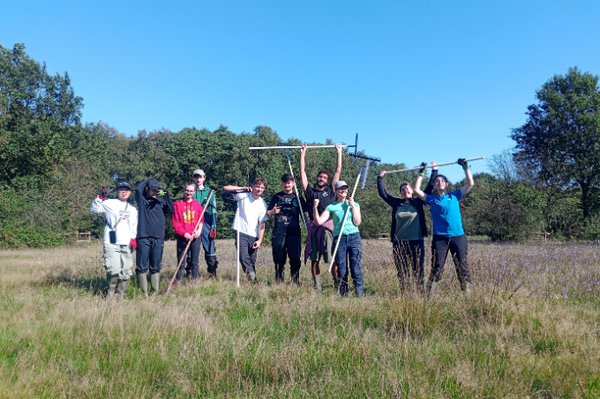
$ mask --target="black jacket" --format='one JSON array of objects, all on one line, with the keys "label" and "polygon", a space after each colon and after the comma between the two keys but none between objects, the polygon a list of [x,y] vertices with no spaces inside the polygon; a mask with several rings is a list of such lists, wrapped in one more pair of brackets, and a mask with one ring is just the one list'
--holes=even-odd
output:
[{"label": "black jacket", "polygon": [[[394,242],[395,236],[396,220],[395,215],[399,206],[404,202],[404,199],[391,196],[386,191],[384,186],[382,176],[377,176],[377,184],[378,192],[381,198],[392,207],[392,221],[390,235],[390,241]],[[428,236],[428,232],[425,219],[424,210],[424,202],[419,198],[412,198],[408,200],[414,208],[415,207],[418,213],[421,229],[424,237]],[[431,195],[433,188],[433,183],[438,174],[438,170],[433,170],[428,184],[424,192],[427,194]]]},{"label": "black jacket", "polygon": [[150,237],[164,239],[165,232],[166,214],[173,214],[174,210],[173,203],[167,190],[164,198],[149,198],[144,195],[145,187],[150,179],[146,179],[139,184],[135,190],[135,199],[138,205],[138,223],[137,238]]}]

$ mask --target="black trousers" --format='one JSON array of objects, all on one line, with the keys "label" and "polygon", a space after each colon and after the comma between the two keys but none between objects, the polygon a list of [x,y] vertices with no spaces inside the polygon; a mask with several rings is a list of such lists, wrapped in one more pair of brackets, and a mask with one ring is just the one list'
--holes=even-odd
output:
[{"label": "black trousers", "polygon": [[237,237],[238,233],[236,231],[236,248],[238,249],[240,257],[240,263],[244,272],[247,273],[252,272],[256,272],[255,266],[257,257],[257,250],[251,247],[258,238],[239,232],[239,243]]},{"label": "black trousers", "polygon": [[[186,259],[181,265],[177,272],[176,280],[182,280],[184,276],[184,268],[187,273],[188,277],[194,279],[198,278],[199,268],[199,255],[202,242],[201,238],[198,238],[191,241],[188,251],[186,255]],[[177,253],[178,265],[180,261],[188,242],[184,237],[177,236]]]},{"label": "black trousers", "polygon": [[276,279],[279,282],[283,281],[284,277],[284,268],[286,263],[287,257],[289,257],[291,278],[293,282],[298,283],[299,281],[299,274],[301,266],[301,236],[285,235],[272,235],[272,244],[273,260],[275,265]]},{"label": "black trousers", "polygon": [[142,238],[137,238],[136,274],[147,273],[149,268],[151,274],[159,273],[161,269],[161,264],[164,246],[164,240],[162,239],[150,237],[144,237]]},{"label": "black trousers", "polygon": [[441,280],[448,251],[449,250],[452,256],[461,288],[464,289],[467,282],[471,282],[467,264],[467,239],[465,234],[459,236],[449,237],[434,235],[432,241],[432,271],[430,277],[430,281],[436,282]]},{"label": "black trousers", "polygon": [[399,280],[401,287],[403,288],[407,286],[410,278],[411,272],[415,281],[420,288],[422,285],[424,274],[424,240],[419,240],[399,241],[395,239],[393,242],[393,254]]}]

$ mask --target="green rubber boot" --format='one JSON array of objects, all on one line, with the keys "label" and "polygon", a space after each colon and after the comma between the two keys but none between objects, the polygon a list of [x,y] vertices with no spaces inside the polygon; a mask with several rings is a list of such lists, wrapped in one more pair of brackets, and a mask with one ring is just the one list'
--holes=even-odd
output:
[{"label": "green rubber boot", "polygon": [[151,288],[154,293],[158,293],[159,291],[160,274],[158,273],[153,273],[155,274],[151,274],[150,277]]},{"label": "green rubber boot", "polygon": [[118,276],[107,273],[107,280],[109,285],[107,290],[106,299],[113,299],[115,296],[116,289],[118,282],[119,281]]},{"label": "green rubber boot", "polygon": [[322,280],[320,275],[315,275],[314,277],[313,275],[314,285],[314,289],[318,291],[318,292],[322,292],[323,289]]},{"label": "green rubber boot", "polygon": [[249,272],[248,275],[248,280],[254,284],[257,284],[258,282],[255,272]]},{"label": "green rubber boot", "polygon": [[125,299],[126,295],[126,292],[125,294],[128,284],[128,280],[124,280],[120,279],[118,282],[116,289],[116,294],[119,298],[120,299]]},{"label": "green rubber boot", "polygon": [[137,274],[138,284],[139,286],[146,298],[148,297],[148,288],[147,273],[139,273],[141,274]]}]

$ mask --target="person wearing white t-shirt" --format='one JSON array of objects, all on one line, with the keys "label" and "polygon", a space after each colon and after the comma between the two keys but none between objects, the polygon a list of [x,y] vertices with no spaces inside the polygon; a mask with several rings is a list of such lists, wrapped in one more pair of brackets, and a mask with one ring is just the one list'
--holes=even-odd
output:
[{"label": "person wearing white t-shirt", "polygon": [[256,178],[252,187],[244,187],[229,185],[223,187],[223,191],[230,193],[235,192],[235,198],[238,203],[238,209],[232,227],[235,230],[239,232],[239,243],[236,235],[236,246],[240,254],[240,262],[248,279],[254,283],[257,283],[256,271],[255,267],[258,248],[262,245],[265,228],[265,221],[268,220],[267,211],[267,204],[261,196],[265,189],[267,183],[265,179],[260,178]]},{"label": "person wearing white t-shirt", "polygon": [[109,285],[106,296],[109,300],[116,295],[123,298],[127,287],[128,281],[132,275],[133,259],[132,253],[137,247],[136,238],[138,219],[138,211],[134,206],[129,204],[128,200],[131,194],[131,186],[127,181],[122,181],[116,185],[117,199],[105,199],[109,194],[109,189],[103,189],[93,202],[90,209],[93,213],[105,215],[106,223],[103,236],[104,250],[104,267],[107,273],[107,278]]}]

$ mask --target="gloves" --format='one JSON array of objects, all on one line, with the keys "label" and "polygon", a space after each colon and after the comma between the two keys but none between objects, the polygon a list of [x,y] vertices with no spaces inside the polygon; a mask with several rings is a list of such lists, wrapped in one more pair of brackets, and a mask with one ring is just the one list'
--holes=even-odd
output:
[{"label": "gloves", "polygon": [[158,195],[162,197],[166,195],[167,191],[166,189],[160,188],[158,191]]},{"label": "gloves", "polygon": [[468,165],[466,159],[464,158],[459,158],[457,162],[458,164],[462,166],[464,170],[466,170],[468,169]]},{"label": "gloves", "polygon": [[215,240],[217,238],[217,234],[216,230],[212,229],[211,229],[209,233],[209,237],[211,240]]},{"label": "gloves", "polygon": [[425,162],[423,162],[420,164],[419,175],[423,177],[425,174],[426,169],[427,165],[427,163]]},{"label": "gloves", "polygon": [[136,239],[131,239],[129,245],[129,246],[131,249],[131,251],[133,251],[137,249],[137,243]]},{"label": "gloves", "polygon": [[108,188],[103,188],[101,192],[100,192],[98,196],[100,199],[104,199],[108,196],[110,192]]}]

